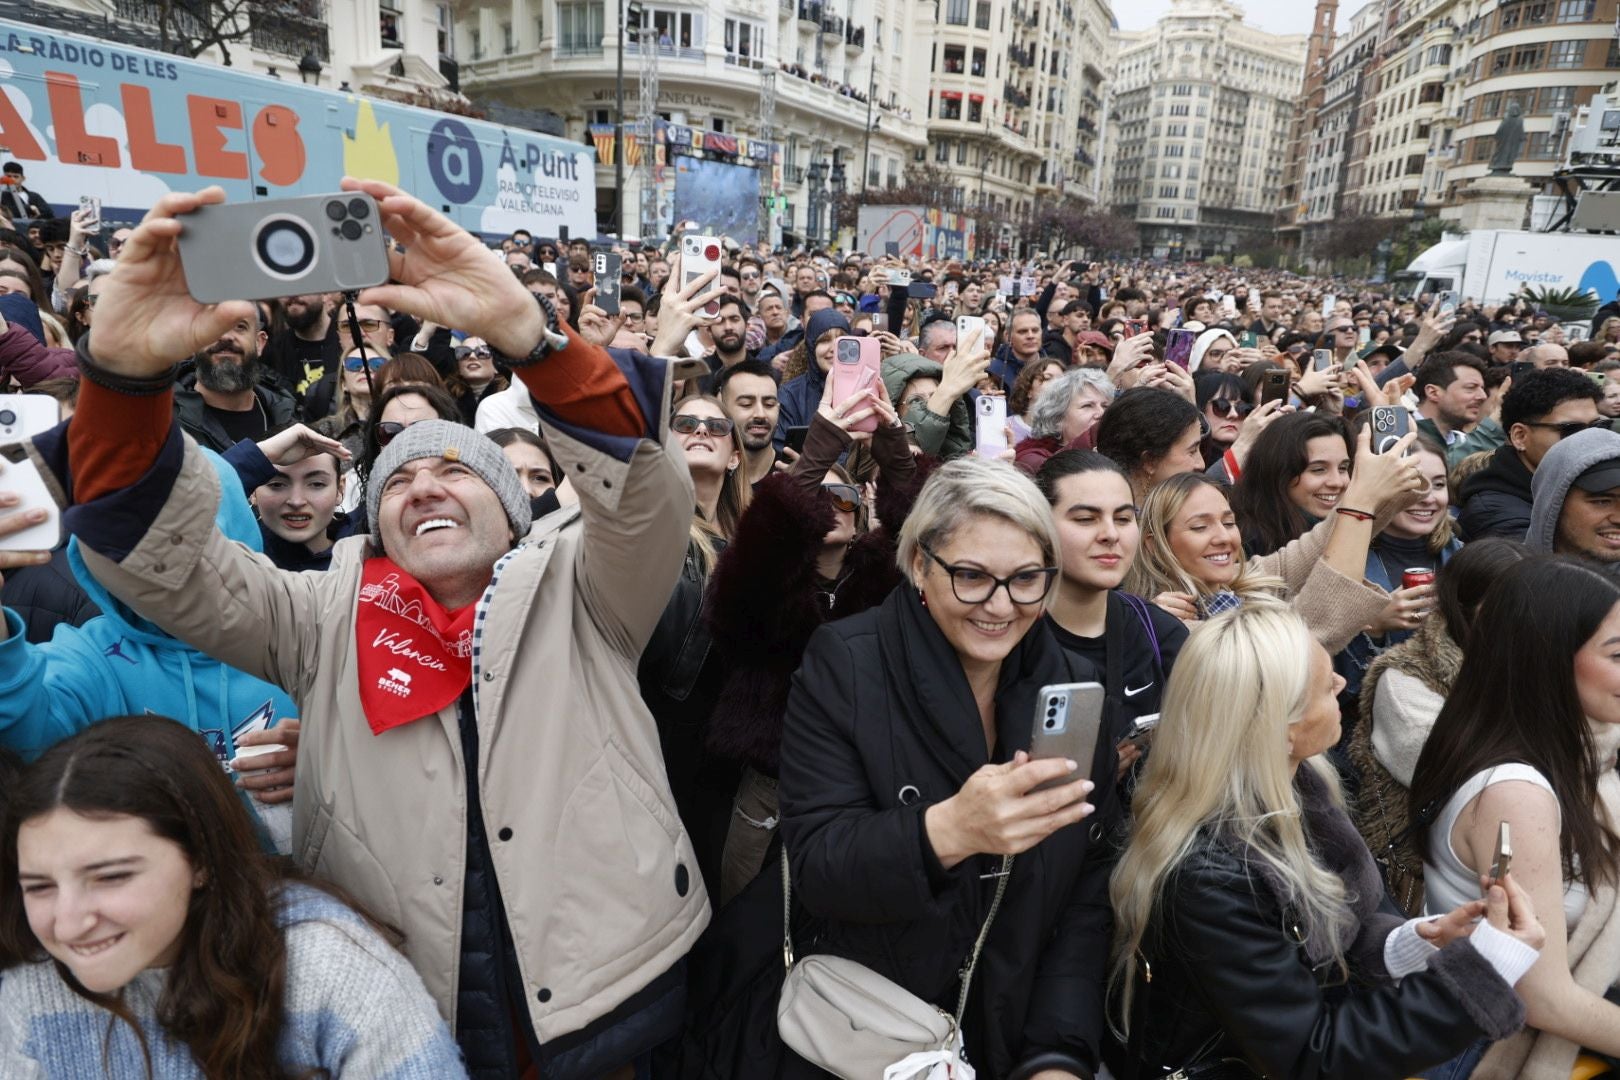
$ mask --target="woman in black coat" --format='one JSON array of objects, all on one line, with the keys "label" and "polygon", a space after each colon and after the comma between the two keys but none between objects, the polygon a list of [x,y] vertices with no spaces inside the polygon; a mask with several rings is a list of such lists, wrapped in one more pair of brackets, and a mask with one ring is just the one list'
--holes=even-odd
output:
[{"label": "woman in black coat", "polygon": [[[824,627],[812,638],[790,692],[779,773],[782,828],[797,897],[823,930],[798,950],[851,958],[950,1013],[955,1011],[962,968],[991,906],[1003,855],[1017,855],[972,984],[963,1023],[966,1054],[983,1080],[1069,1080],[1094,1076],[1103,1029],[1103,992],[1110,921],[1105,888],[1118,821],[1112,743],[1101,737],[1085,762],[1028,759],[1036,703],[1042,686],[1098,680],[1093,666],[1064,652],[1040,618],[1057,572],[1057,540],[1049,508],[1031,481],[1007,464],[964,458],[942,466],[924,486],[900,535],[898,560],[906,579],[879,607]],[[816,1076],[821,1070],[790,1053],[785,1076]],[[1030,793],[1046,780],[1064,780],[1059,787]],[[891,1062],[874,1062],[875,1077]]]},{"label": "woman in black coat", "polygon": [[1526,894],[1507,875],[1487,896],[1437,918],[1406,921],[1379,910],[1384,890],[1373,860],[1344,811],[1333,771],[1321,756],[1339,737],[1338,691],[1344,684],[1300,617],[1281,603],[1253,599],[1195,630],[1180,654],[1148,762],[1134,797],[1132,836],[1110,887],[1117,926],[1114,971],[1128,1047],[1109,1067],[1119,1080],[1157,1079],[1174,1071],[1221,1080],[1266,1076],[1295,1080],[1403,1078],[1452,1059],[1483,1039],[1502,1039],[1524,1025],[1524,1006],[1512,988],[1534,962],[1545,935]]}]

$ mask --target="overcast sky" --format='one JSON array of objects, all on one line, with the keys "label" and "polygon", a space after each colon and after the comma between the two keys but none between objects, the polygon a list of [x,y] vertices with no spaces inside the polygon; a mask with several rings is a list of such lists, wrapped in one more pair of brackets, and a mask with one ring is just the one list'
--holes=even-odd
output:
[{"label": "overcast sky", "polygon": [[[1246,12],[1246,21],[1272,33],[1285,34],[1306,34],[1310,32],[1315,6],[1314,0],[1235,0]],[[1122,29],[1135,30],[1150,27],[1171,8],[1171,0],[1112,0],[1111,5]],[[1339,0],[1339,24],[1341,29],[1347,25],[1349,16],[1359,9],[1363,0]]]}]

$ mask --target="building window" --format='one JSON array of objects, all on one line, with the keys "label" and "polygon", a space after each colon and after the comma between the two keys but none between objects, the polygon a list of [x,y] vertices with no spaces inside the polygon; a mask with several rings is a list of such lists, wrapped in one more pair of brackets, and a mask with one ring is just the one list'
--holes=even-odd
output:
[{"label": "building window", "polygon": [[727,63],[758,68],[763,66],[763,56],[765,49],[765,27],[761,24],[746,20],[727,18],[725,22],[724,45]]},{"label": "building window", "polygon": [[652,27],[659,50],[667,53],[676,50],[702,50],[705,35],[702,12],[670,8],[654,8],[643,12],[642,25]]},{"label": "building window", "polygon": [[969,121],[976,124],[982,122],[983,116],[983,103],[981,99],[972,99],[969,103],[968,117]]},{"label": "building window", "polygon": [[967,160],[967,154],[968,144],[966,139],[957,142],[956,151],[956,163],[959,165],[965,165]]},{"label": "building window", "polygon": [[1584,22],[1591,21],[1595,14],[1596,0],[1559,0],[1556,20],[1561,23]]},{"label": "building window", "polygon": [[1586,40],[1579,40],[1552,42],[1548,45],[1547,66],[1551,68],[1578,68],[1584,64],[1586,48]]},{"label": "building window", "polygon": [[503,52],[509,55],[515,52],[515,42],[512,24],[508,23],[503,23],[500,28],[501,30],[503,46]]},{"label": "building window", "polygon": [[569,0],[557,3],[558,27],[558,48],[562,53],[599,52],[604,32],[604,5],[598,0]]},{"label": "building window", "polygon": [[991,3],[987,0],[977,0],[975,12],[975,28],[987,30],[991,28]]},{"label": "building window", "polygon": [[964,72],[966,51],[965,46],[948,44],[944,47],[943,60],[943,71],[948,74],[960,74]]},{"label": "building window", "polygon": [[940,100],[939,118],[943,120],[957,120],[961,118],[961,95],[943,95]]},{"label": "building window", "polygon": [[1573,109],[1576,87],[1572,86],[1561,87],[1548,87],[1542,89],[1543,103],[1541,111],[1546,112],[1552,112]]},{"label": "building window", "polygon": [[970,12],[970,0],[947,0],[946,11],[946,24],[964,26],[968,25]]},{"label": "building window", "polygon": [[440,3],[435,6],[437,29],[437,50],[442,56],[454,57],[453,36],[453,14],[449,4]]},{"label": "building window", "polygon": [[970,72],[973,76],[982,77],[986,74],[986,49],[982,48],[974,48],[972,55],[972,64]]},{"label": "building window", "polygon": [[942,139],[936,143],[935,161],[939,163],[944,164],[949,162],[950,152],[950,140]]}]

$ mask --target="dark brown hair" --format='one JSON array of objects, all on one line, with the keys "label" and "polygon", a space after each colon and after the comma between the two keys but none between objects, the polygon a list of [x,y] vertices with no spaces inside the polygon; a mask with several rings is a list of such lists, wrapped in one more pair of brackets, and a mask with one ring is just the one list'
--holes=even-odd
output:
[{"label": "dark brown hair", "polygon": [[1342,419],[1318,413],[1301,412],[1281,416],[1263,431],[1254,443],[1239,480],[1231,491],[1231,499],[1249,555],[1268,555],[1280,549],[1310,529],[1311,524],[1289,496],[1289,487],[1309,466],[1308,443],[1319,437],[1338,437],[1353,462],[1355,449]]},{"label": "dark brown hair", "polygon": [[[0,968],[43,960],[47,955],[28,925],[18,878],[18,830],[23,823],[62,807],[93,819],[125,815],[143,820],[155,834],[178,845],[203,883],[192,894],[179,945],[155,1014],[166,1036],[186,1045],[204,1075],[242,1080],[286,1080],[278,1063],[277,1044],[285,1018],[286,945],[276,918],[276,892],[284,882],[303,879],[294,868],[261,851],[250,814],[211,751],[197,734],[170,718],[146,715],[109,718],[51,747],[11,785],[0,840]],[[57,961],[58,975],[76,994],[131,1024],[153,1073],[145,1036],[120,995],[91,992]]]},{"label": "dark brown hair", "polygon": [[1434,844],[1422,808],[1441,805],[1475,774],[1504,763],[1526,763],[1549,780],[1562,812],[1560,848],[1564,880],[1582,879],[1590,888],[1620,878],[1620,839],[1599,816],[1597,784],[1602,769],[1575,682],[1573,658],[1620,600],[1620,585],[1575,559],[1535,555],[1508,567],[1485,596],[1467,634],[1462,667],[1417,761],[1411,791],[1414,847],[1428,861]]}]

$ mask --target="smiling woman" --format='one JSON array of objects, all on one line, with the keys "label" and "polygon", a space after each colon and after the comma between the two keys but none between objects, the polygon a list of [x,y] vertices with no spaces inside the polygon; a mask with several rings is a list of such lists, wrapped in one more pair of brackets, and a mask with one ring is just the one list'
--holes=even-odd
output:
[{"label": "smiling woman", "polygon": [[[1102,986],[1109,922],[1102,896],[1117,811],[1114,744],[1105,730],[1071,759],[1029,757],[1036,707],[1044,686],[1100,681],[1094,665],[1063,650],[1042,618],[1059,572],[1058,537],[1049,506],[1032,481],[1008,464],[962,457],[939,468],[923,487],[900,535],[895,561],[905,579],[880,606],[824,627],[810,642],[789,698],[779,776],[782,826],[795,893],[825,928],[813,951],[859,961],[894,984],[894,996],[913,995],[959,1018],[967,1049],[988,1076],[1093,1076],[1103,1040]],[[987,1007],[960,1012],[958,968],[991,917],[994,923],[972,992]],[[791,1056],[783,1077],[808,1077],[826,1062]],[[1092,816],[1090,828],[1064,828]]]},{"label": "smiling woman", "polygon": [[[465,1076],[456,1046],[419,978],[371,920],[324,886],[303,880],[259,851],[247,810],[202,740],[173,720],[151,715],[108,719],[49,750],[7,787],[12,811],[0,840],[0,1005],[0,1075],[50,1078],[101,1075],[172,1077],[296,1075],[312,1069],[330,1077]],[[340,1056],[323,1034],[336,1025],[348,1033]]]}]

